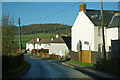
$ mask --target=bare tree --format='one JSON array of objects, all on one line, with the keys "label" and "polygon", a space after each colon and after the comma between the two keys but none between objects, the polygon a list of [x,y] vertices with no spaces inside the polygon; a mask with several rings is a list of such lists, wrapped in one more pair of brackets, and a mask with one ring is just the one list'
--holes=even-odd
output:
[{"label": "bare tree", "polygon": [[3,54],[7,54],[7,55],[15,52],[16,49],[14,48],[16,48],[14,40],[14,27],[15,29],[14,22],[14,18],[12,18],[14,17],[10,18],[9,14],[7,15],[3,15],[2,18],[2,52]]}]

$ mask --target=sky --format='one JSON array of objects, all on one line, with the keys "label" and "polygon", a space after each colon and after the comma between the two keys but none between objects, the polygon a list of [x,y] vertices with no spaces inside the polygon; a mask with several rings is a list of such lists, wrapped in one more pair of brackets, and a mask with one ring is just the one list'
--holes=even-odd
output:
[{"label": "sky", "polygon": [[[20,16],[21,21],[21,25],[37,24],[54,23],[66,24],[72,26],[79,12],[79,4],[80,6],[81,2],[2,2],[2,14],[8,14],[11,16],[9,17],[14,17],[15,21],[14,20],[16,26],[18,26],[18,19]],[[118,10],[118,2],[103,2],[103,9],[106,10]],[[100,2],[83,2],[87,4],[86,8],[88,9],[91,9],[100,10]]]}]

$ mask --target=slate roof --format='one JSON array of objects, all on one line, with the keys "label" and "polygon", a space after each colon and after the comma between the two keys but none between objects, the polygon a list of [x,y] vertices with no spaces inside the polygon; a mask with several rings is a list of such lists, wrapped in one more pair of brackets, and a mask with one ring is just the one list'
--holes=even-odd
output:
[{"label": "slate roof", "polygon": [[[37,37],[35,40],[35,43],[45,43],[46,44],[50,42],[52,40],[48,39],[41,39],[39,40],[41,41],[37,42]],[[34,39],[32,39],[32,40],[27,43],[33,43],[34,41]]]},{"label": "slate roof", "polygon": [[70,50],[71,48],[71,37],[63,36],[58,36],[60,37],[56,38],[52,41],[49,43],[65,43]]},{"label": "slate roof", "polygon": [[[105,27],[108,27],[108,26],[110,23],[110,22],[112,23],[109,27],[116,27],[120,26],[119,19],[120,21],[120,16],[115,16],[114,18],[113,17],[115,13],[120,11],[108,10],[103,10],[104,23]],[[95,26],[101,26],[101,11],[99,10],[93,10],[87,9],[85,13]],[[113,21],[112,19],[112,17],[113,19]],[[112,20],[112,21],[112,22],[111,21]]]},{"label": "slate roof", "polygon": [[[57,38],[55,38],[52,42],[51,39],[41,39],[39,40],[41,41],[37,42],[37,38],[35,39],[35,43],[40,43],[41,44],[42,43],[46,44],[51,43],[65,43],[70,50],[71,48],[71,37],[64,36],[60,36]],[[27,43],[33,43],[34,41],[34,39],[32,39],[32,40]]]}]

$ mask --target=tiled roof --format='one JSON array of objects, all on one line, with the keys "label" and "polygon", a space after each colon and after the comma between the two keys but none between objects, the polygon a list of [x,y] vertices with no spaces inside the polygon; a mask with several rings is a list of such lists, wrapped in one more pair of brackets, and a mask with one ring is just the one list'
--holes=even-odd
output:
[{"label": "tiled roof", "polygon": [[71,48],[71,37],[63,36],[58,36],[60,37],[56,38],[52,41],[49,43],[65,43],[70,50]]},{"label": "tiled roof", "polygon": [[[95,26],[101,26],[101,11],[99,10],[91,10],[87,9],[85,13]],[[103,10],[104,24],[107,28],[108,26],[110,23],[112,19],[116,12],[117,13],[120,11],[108,10]],[[115,27],[113,26],[117,27],[120,26],[120,24],[118,24],[119,19],[120,21],[120,16],[115,16],[112,22],[112,23],[113,24],[108,27],[112,27],[110,26]],[[115,21],[114,22],[114,20],[115,20]]]},{"label": "tiled roof", "polygon": [[56,38],[52,41],[49,43],[64,43],[64,41],[61,37],[60,35],[58,38]]},{"label": "tiled roof", "polygon": [[71,37],[61,36],[64,41],[69,49],[71,49]]},{"label": "tiled roof", "polygon": [[[41,39],[39,40],[41,41],[37,42],[37,39],[35,39],[35,43],[49,43],[51,40],[49,39]],[[33,43],[34,41],[34,39],[32,39],[32,40],[27,43]]]},{"label": "tiled roof", "polygon": [[[41,44],[42,43],[46,44],[51,43],[65,43],[70,50],[71,48],[71,37],[64,36],[60,36],[57,38],[53,39],[53,41],[50,39],[41,39],[39,40],[41,41],[37,42],[37,38],[35,39],[35,43],[40,43]],[[27,43],[33,43],[34,41],[34,39],[32,39],[32,40]]]}]

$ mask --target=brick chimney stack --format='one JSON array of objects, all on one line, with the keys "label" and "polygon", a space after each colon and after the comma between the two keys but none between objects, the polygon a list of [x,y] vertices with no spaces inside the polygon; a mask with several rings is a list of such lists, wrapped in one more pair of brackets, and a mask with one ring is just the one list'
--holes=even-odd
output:
[{"label": "brick chimney stack", "polygon": [[82,11],[86,11],[86,5],[87,4],[83,3],[79,5],[79,12]]},{"label": "brick chimney stack", "polygon": [[59,33],[57,33],[56,36],[57,39],[59,37]]},{"label": "brick chimney stack", "polygon": [[38,38],[37,36],[37,42],[41,41],[40,40],[39,36]]}]

